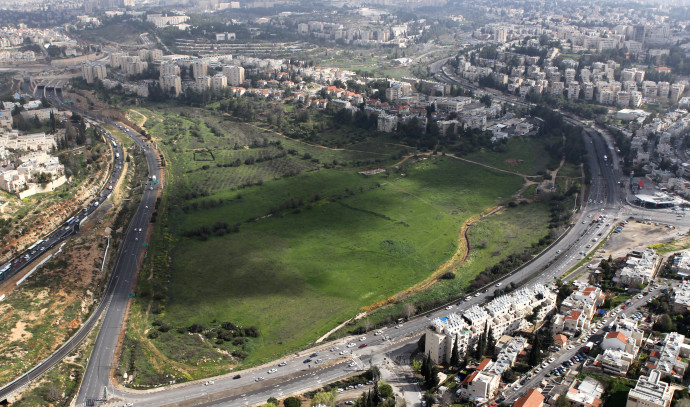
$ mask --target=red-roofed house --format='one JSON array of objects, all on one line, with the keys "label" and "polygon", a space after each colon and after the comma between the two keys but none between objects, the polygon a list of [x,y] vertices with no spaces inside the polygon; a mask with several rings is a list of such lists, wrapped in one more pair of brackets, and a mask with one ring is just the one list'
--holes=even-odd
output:
[{"label": "red-roofed house", "polygon": [[565,314],[559,314],[554,318],[553,327],[553,331],[558,333],[562,332],[567,333],[574,333],[580,330],[587,329],[588,325],[588,320],[582,312],[578,310],[570,310]]},{"label": "red-roofed house", "polygon": [[556,334],[554,337],[554,344],[559,347],[562,348],[563,348],[567,345],[568,341],[568,339],[565,335],[561,334]]},{"label": "red-roofed house", "polygon": [[[461,384],[461,391],[469,397],[471,397],[477,400],[488,400],[494,397],[498,389],[500,382],[500,376],[492,373],[490,374],[485,373],[480,370],[475,370],[474,372],[466,377]],[[485,364],[486,360],[479,365]]]},{"label": "red-roofed house", "polygon": [[544,403],[544,396],[536,389],[530,389],[526,394],[515,401],[512,407],[543,407]]},{"label": "red-roofed house", "polygon": [[478,365],[477,369],[478,371],[482,371],[490,367],[491,362],[492,364],[492,359],[490,358],[486,358]]}]

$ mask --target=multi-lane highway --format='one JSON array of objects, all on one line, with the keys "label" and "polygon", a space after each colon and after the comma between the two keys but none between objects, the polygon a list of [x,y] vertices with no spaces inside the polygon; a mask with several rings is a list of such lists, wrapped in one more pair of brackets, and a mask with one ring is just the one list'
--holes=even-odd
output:
[{"label": "multi-lane highway", "polygon": [[113,154],[114,158],[113,167],[111,175],[112,179],[99,195],[85,207],[80,210],[75,210],[74,216],[23,252],[11,261],[0,267],[0,283],[12,277],[28,266],[56,245],[78,231],[80,223],[85,219],[102,204],[110,193],[113,185],[120,178],[122,167],[122,161],[123,153],[122,146],[116,143],[114,138],[106,130],[102,129],[107,139],[113,146]]},{"label": "multi-lane highway", "polygon": [[[28,249],[18,257],[3,267],[3,273],[0,273],[0,279],[4,280],[10,278],[42,256],[59,243],[75,233],[79,230],[79,225],[105,201],[110,194],[114,185],[120,178],[122,172],[124,155],[122,147],[108,131],[101,128],[108,142],[112,144],[115,156],[110,180],[107,185],[99,195],[85,207],[78,211],[75,215],[54,231]],[[102,303],[87,320],[81,329],[53,354],[25,374],[0,389],[0,401],[6,397],[24,386],[32,380],[40,376],[70,353],[86,336],[97,320],[94,316],[100,314],[103,308]]]}]

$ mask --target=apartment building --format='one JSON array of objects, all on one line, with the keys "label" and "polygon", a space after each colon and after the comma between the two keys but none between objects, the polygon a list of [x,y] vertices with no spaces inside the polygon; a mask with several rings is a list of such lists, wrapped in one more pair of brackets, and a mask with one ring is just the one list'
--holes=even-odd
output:
[{"label": "apartment building", "polygon": [[181,79],[179,75],[163,75],[160,79],[160,85],[164,92],[168,92],[175,97],[179,96],[182,91],[182,86]]},{"label": "apartment building", "polygon": [[690,338],[687,338],[683,335],[676,332],[672,332],[667,334],[662,343],[656,346],[650,353],[646,368],[659,371],[663,377],[673,377],[681,381],[683,378],[688,368],[688,362],[684,361],[690,357]]},{"label": "apartment building", "polygon": [[578,380],[574,381],[566,394],[566,396],[571,405],[574,405],[584,407],[600,407],[603,403],[601,399],[605,391],[604,385],[591,377],[585,377],[581,382]]},{"label": "apartment building", "polygon": [[637,344],[634,338],[629,337],[621,332],[608,332],[604,337],[601,344],[601,348],[604,350],[611,349],[622,350],[633,355],[636,355],[639,348],[639,344]]},{"label": "apartment building", "polygon": [[377,131],[390,132],[388,133],[395,131],[397,128],[398,119],[397,116],[388,114],[379,114],[377,121]]},{"label": "apartment building", "polygon": [[475,371],[469,375],[461,382],[460,388],[460,392],[472,398],[476,401],[487,401],[495,396],[500,383],[500,375],[485,372],[486,367],[491,365],[491,359],[485,359]]},{"label": "apartment building", "polygon": [[592,370],[609,374],[623,376],[628,372],[630,366],[635,359],[633,355],[622,350],[610,348],[605,350],[600,354],[596,358],[592,365]]},{"label": "apartment building", "polygon": [[214,92],[218,92],[226,88],[228,85],[227,77],[221,73],[214,75],[211,79],[211,88]]},{"label": "apartment building", "polygon": [[506,371],[513,366],[516,360],[519,355],[527,345],[527,339],[524,337],[507,337],[509,338],[506,343],[502,346],[497,356],[496,361],[492,363],[490,367],[484,369],[486,373],[493,374],[500,376]]},{"label": "apartment building", "polygon": [[425,341],[425,348],[427,353],[435,363],[441,364],[449,362],[452,354],[452,349],[457,339],[458,349],[459,354],[465,354],[470,349],[471,331],[463,318],[457,314],[451,313],[446,317],[433,319],[430,327],[426,330]]},{"label": "apartment building", "polygon": [[626,407],[669,407],[671,403],[675,389],[668,384],[668,383],[661,381],[662,375],[660,371],[656,370],[651,370],[648,376],[640,376],[634,389],[631,389],[628,395]]},{"label": "apartment building", "polygon": [[244,83],[245,79],[245,69],[240,66],[233,66],[224,66],[222,69],[222,73],[227,77],[227,81],[229,86],[238,86]]},{"label": "apartment building", "polygon": [[192,77],[195,79],[203,76],[207,76],[208,72],[208,63],[204,60],[195,60],[191,62],[190,66],[192,73]]},{"label": "apartment building", "polygon": [[82,75],[84,79],[88,84],[92,84],[96,82],[96,80],[101,80],[105,79],[107,74],[106,70],[106,66],[103,64],[86,64],[82,64]]},{"label": "apartment building", "polygon": [[614,281],[618,282],[620,285],[627,286],[647,285],[651,279],[653,279],[657,271],[658,265],[660,258],[653,249],[646,249],[643,251],[632,251],[628,256],[624,267],[618,271]]}]

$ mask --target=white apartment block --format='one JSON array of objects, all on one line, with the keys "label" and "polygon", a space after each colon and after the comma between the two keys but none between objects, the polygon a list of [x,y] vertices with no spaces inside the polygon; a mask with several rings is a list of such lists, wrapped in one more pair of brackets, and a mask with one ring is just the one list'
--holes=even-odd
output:
[{"label": "white apartment block", "polygon": [[162,77],[166,75],[175,75],[179,76],[181,72],[180,68],[177,64],[168,62],[169,63],[162,63],[160,66],[160,77]]},{"label": "white apartment block", "polygon": [[496,395],[500,382],[500,375],[485,372],[480,369],[478,369],[466,377],[461,384],[461,392],[477,401],[488,401]]},{"label": "white apartment block", "polygon": [[92,84],[96,82],[96,80],[100,80],[105,79],[107,74],[106,70],[106,66],[103,64],[82,64],[82,75],[85,80],[88,84]]},{"label": "white apartment block", "polygon": [[674,290],[673,301],[673,308],[674,312],[683,312],[690,309],[690,281],[686,280],[683,280],[682,284]]},{"label": "white apartment block", "polygon": [[683,360],[690,357],[690,339],[676,332],[672,332],[667,334],[661,345],[657,347],[650,353],[646,368],[658,370],[662,375],[662,377],[674,377],[681,382],[688,368],[688,362]]},{"label": "white apartment block", "polygon": [[625,265],[622,269],[618,271],[617,276],[613,279],[620,284],[626,286],[646,285],[656,274],[660,257],[651,249],[646,249],[643,251],[633,251],[629,254]]},{"label": "white apartment block", "polygon": [[242,84],[245,80],[245,69],[240,66],[223,66],[222,72],[227,78],[227,82],[229,86],[238,86]]},{"label": "white apartment block", "polygon": [[202,60],[195,60],[191,62],[190,67],[192,71],[192,76],[194,79],[198,78],[202,76],[207,76],[208,67],[208,63],[206,61]]},{"label": "white apartment block", "polygon": [[[603,403],[601,399],[605,391],[605,387],[598,381],[590,377],[586,377],[575,387],[573,385],[565,395],[572,405],[584,407],[597,407],[602,405]],[[574,385],[577,382],[573,382]]]},{"label": "white apartment block", "polygon": [[601,348],[604,350],[610,349],[621,350],[633,355],[636,355],[639,348],[639,344],[635,340],[634,338],[628,336],[621,332],[616,331],[614,332],[610,332],[606,334],[601,344]]},{"label": "white apartment block", "polygon": [[214,92],[218,92],[227,87],[228,85],[227,77],[224,75],[219,73],[219,74],[214,75],[211,79],[211,88]]},{"label": "white apartment block", "polygon": [[527,346],[527,339],[523,337],[514,337],[509,340],[502,348],[498,354],[496,360],[489,368],[485,369],[486,373],[494,374],[499,376],[504,372],[513,366],[519,354]]},{"label": "white apartment block", "polygon": [[197,91],[201,92],[207,90],[211,88],[211,77],[207,75],[203,76],[202,76],[195,78],[195,84]]},{"label": "white apartment block", "polygon": [[598,355],[593,363],[593,367],[598,370],[602,371],[607,374],[623,376],[627,373],[631,364],[635,359],[633,355],[622,350],[614,349],[606,349],[604,352]]},{"label": "white apartment block", "polygon": [[412,84],[405,82],[399,82],[395,81],[397,82],[392,82],[390,87],[386,89],[385,94],[387,100],[392,101],[396,101],[402,98],[412,95]]},{"label": "white apartment block", "polygon": [[661,381],[661,372],[655,370],[651,370],[648,376],[642,376],[639,378],[635,388],[630,390],[627,400],[626,407],[669,407],[671,403],[675,389],[667,383]]},{"label": "white apartment block", "polygon": [[509,335],[522,328],[527,328],[530,324],[524,319],[540,306],[536,320],[540,322],[555,306],[557,294],[541,284],[537,284],[531,287],[525,287],[503,296],[496,298],[484,306],[476,305],[464,311],[461,317],[449,317],[445,320],[435,320],[427,330],[426,343],[426,349],[436,364],[450,360],[454,337],[459,337],[459,348],[466,351],[472,347],[481,334],[486,330],[491,329],[494,337],[489,340],[496,340],[504,335]]},{"label": "white apartment block", "polygon": [[178,16],[170,16],[159,14],[148,14],[146,18],[148,23],[149,22],[153,23],[157,28],[161,28],[167,26],[177,25],[185,23],[189,20],[189,16],[184,15]]},{"label": "white apartment block", "polygon": [[176,97],[182,92],[182,87],[181,80],[180,76],[176,75],[163,75],[160,79],[160,85],[164,92],[169,93]]},{"label": "white apartment block", "polygon": [[397,129],[398,118],[394,115],[384,114],[379,114],[377,121],[377,130],[390,133]]}]

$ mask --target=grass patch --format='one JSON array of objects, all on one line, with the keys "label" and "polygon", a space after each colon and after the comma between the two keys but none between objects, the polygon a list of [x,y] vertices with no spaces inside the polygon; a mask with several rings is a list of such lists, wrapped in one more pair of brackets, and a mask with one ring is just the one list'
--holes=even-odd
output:
[{"label": "grass patch", "polygon": [[686,238],[680,239],[665,243],[660,243],[651,245],[648,247],[661,254],[665,254],[684,250],[690,248],[690,239]]},{"label": "grass patch", "polygon": [[542,140],[531,137],[513,138],[507,141],[507,150],[504,152],[500,152],[484,149],[478,152],[466,155],[465,158],[505,170],[512,171],[527,175],[535,175],[543,172],[546,168],[549,158],[548,154],[545,150],[545,145]]},{"label": "grass patch", "polygon": [[[379,301],[422,280],[455,252],[457,244],[457,231],[463,220],[499,202],[520,187],[520,177],[489,171],[449,158],[437,158],[418,162],[410,168],[406,177],[380,177],[366,178],[336,171],[324,171],[297,179],[282,180],[245,191],[242,199],[221,208],[187,214],[178,223],[184,227],[222,219],[229,223],[255,216],[272,201],[283,199],[278,192],[307,200],[315,190],[340,192],[334,195],[327,192],[308,209],[282,211],[271,217],[242,225],[239,233],[212,238],[206,241],[187,239],[175,250],[169,298],[164,319],[176,326],[188,326],[195,322],[232,321],[241,325],[257,325],[262,332],[245,363],[258,363],[297,347],[305,346],[338,323],[355,315],[360,307]],[[513,229],[490,250],[499,252],[499,246],[516,241],[518,231]],[[468,282],[474,276],[461,272],[458,281]],[[201,268],[198,258],[207,259]],[[365,187],[360,190],[354,186],[357,182]],[[480,228],[475,233],[489,233]],[[374,180],[382,186],[371,185]]]}]

